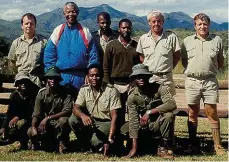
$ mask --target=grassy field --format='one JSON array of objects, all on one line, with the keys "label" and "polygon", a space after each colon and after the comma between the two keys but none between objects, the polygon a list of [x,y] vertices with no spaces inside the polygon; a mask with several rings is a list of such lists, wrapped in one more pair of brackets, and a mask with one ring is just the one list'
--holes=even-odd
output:
[{"label": "grassy field", "polygon": [[[17,141],[16,143],[6,146],[0,146],[0,160],[3,161],[87,161],[124,161],[128,160],[135,161],[163,161],[166,159],[159,158],[154,155],[146,155],[138,157],[132,159],[128,159],[121,157],[117,157],[115,156],[107,158],[100,154],[88,153],[83,153],[77,152],[65,154],[48,153],[43,151],[18,151],[12,152],[17,146]],[[211,136],[211,132],[210,125],[207,118],[199,118],[198,136],[200,140],[201,154],[196,156],[184,155],[183,151],[186,146],[187,148],[187,142],[188,138],[187,129],[186,123],[187,117],[176,117],[175,131],[176,139],[176,148],[175,153],[176,155],[174,160],[177,161],[228,161],[228,154],[221,156],[214,155],[213,150],[213,145]],[[221,125],[221,131],[222,143],[225,149],[228,151],[228,119],[220,119]]]}]

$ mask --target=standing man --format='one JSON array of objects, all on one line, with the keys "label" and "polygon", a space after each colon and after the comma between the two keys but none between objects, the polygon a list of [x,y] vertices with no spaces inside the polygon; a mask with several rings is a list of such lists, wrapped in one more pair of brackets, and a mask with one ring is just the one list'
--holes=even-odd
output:
[{"label": "standing man", "polygon": [[8,56],[8,66],[10,70],[17,68],[16,73],[25,73],[29,76],[30,80],[36,84],[37,86],[41,87],[42,85],[40,78],[43,74],[43,54],[45,45],[47,41],[43,36],[36,34],[35,29],[37,21],[36,22],[36,17],[31,13],[27,13],[22,16],[21,21],[21,27],[23,31],[23,35],[13,41]]},{"label": "standing man", "polygon": [[[103,66],[104,70],[104,81],[108,83],[114,84],[114,87],[118,89],[121,94],[122,110],[125,111],[126,106],[127,94],[130,88],[130,84],[129,86],[130,81],[129,76],[132,72],[132,68],[135,64],[139,62],[139,60],[138,55],[136,51],[137,43],[136,41],[131,39],[132,23],[129,19],[123,19],[119,21],[119,29],[120,35],[117,39],[110,42],[108,44],[105,51]],[[125,112],[119,112],[124,115],[119,116],[121,117],[123,121]]]},{"label": "standing man", "polygon": [[47,85],[39,91],[35,101],[35,105],[34,110],[32,116],[32,122],[31,126],[28,131],[28,135],[31,140],[32,144],[30,149],[36,149],[40,147],[39,142],[40,140],[43,147],[47,147],[44,149],[48,149],[53,139],[57,140],[58,144],[58,149],[59,153],[63,153],[66,151],[69,140],[69,134],[71,130],[68,124],[68,118],[71,113],[73,105],[73,101],[71,96],[66,93],[64,87],[60,86],[59,83],[62,79],[60,75],[55,68],[50,68],[47,72],[44,77],[45,77],[47,81]]},{"label": "standing man", "polygon": [[[90,141],[93,147],[97,152],[100,148],[104,148],[104,155],[107,155],[108,147],[109,149],[109,144],[114,142],[114,139],[117,128],[116,129],[117,119],[117,109],[121,109],[120,95],[116,88],[109,84],[102,84],[103,74],[102,67],[95,65],[91,65],[88,70],[88,76],[89,84],[86,84],[80,89],[79,94],[75,103],[75,107],[73,109],[73,114],[69,119],[69,123],[73,131],[77,137],[77,139],[81,140],[82,144],[85,146],[88,141]],[[89,135],[89,139],[85,138]]]},{"label": "standing man", "polygon": [[112,30],[110,27],[111,23],[111,19],[109,13],[105,12],[100,12],[97,16],[97,21],[100,29],[98,31],[92,32],[92,35],[96,43],[96,44],[98,51],[100,63],[103,63],[103,59],[105,51],[106,46],[110,40],[117,39],[119,35],[118,31]]},{"label": "standing man", "polygon": [[173,112],[176,108],[176,104],[174,99],[169,90],[168,86],[154,82],[149,84],[149,79],[153,75],[149,72],[148,67],[142,64],[138,64],[133,67],[133,72],[130,76],[134,81],[135,79],[136,87],[131,90],[130,94],[127,101],[129,117],[129,135],[132,140],[132,148],[127,156],[129,158],[135,156],[137,153],[139,142],[138,138],[141,130],[145,130],[147,129],[151,132],[154,137],[161,139],[160,147],[158,149],[157,155],[166,158],[172,159],[173,155],[172,151],[168,151],[172,148],[168,145],[172,143],[174,132],[174,128],[175,116]]},{"label": "standing man", "polygon": [[79,13],[79,9],[77,5],[73,2],[67,2],[64,7],[64,15],[66,19],[66,23],[62,24],[55,28],[49,40],[45,49],[44,55],[44,59],[45,71],[51,67],[54,66],[60,69],[62,79],[64,80],[59,84],[68,86],[71,94],[75,97],[77,96],[77,92],[84,83],[87,69],[88,66],[95,63],[98,63],[98,56],[96,46],[94,40],[93,40],[88,28],[81,25],[77,20],[78,15]]},{"label": "standing man", "polygon": [[159,11],[152,11],[148,14],[147,19],[151,29],[148,33],[141,36],[138,42],[138,45],[136,51],[141,54],[142,58],[143,64],[149,67],[149,71],[153,74],[152,78],[150,78],[150,82],[158,81],[162,83],[162,82],[170,87],[170,91],[172,95],[175,95],[175,87],[172,74],[172,70],[174,69],[178,62],[180,58],[180,47],[177,36],[172,32],[170,31],[165,31],[163,30],[164,18],[163,14]]},{"label": "standing man", "polygon": [[[200,99],[202,99],[204,103],[205,112],[211,124],[213,140],[214,142],[214,148],[217,155],[225,154],[225,152],[220,142],[220,123],[219,118],[217,112],[217,104],[219,101],[219,87],[216,75],[219,68],[223,67],[224,60],[223,53],[223,46],[222,39],[218,36],[209,33],[210,19],[206,14],[200,13],[194,17],[194,25],[196,32],[194,35],[186,37],[182,46],[182,63],[185,69],[184,73],[187,77],[185,81],[186,98],[189,108],[189,112],[188,125],[190,144],[189,153],[197,153],[198,151],[196,141],[196,137],[198,120],[198,116],[200,108]],[[201,59],[201,63],[197,63],[200,61]]]}]

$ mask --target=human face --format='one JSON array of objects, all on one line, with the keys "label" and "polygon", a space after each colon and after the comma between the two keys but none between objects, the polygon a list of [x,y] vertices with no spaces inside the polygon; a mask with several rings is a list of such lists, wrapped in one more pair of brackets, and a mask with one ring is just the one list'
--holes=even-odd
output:
[{"label": "human face", "polygon": [[207,38],[209,33],[209,28],[210,24],[206,21],[199,19],[198,18],[195,22],[195,28],[197,36],[199,36],[203,38]]},{"label": "human face", "polygon": [[26,79],[24,79],[17,81],[18,83],[17,82],[18,86],[17,84],[18,89],[21,93],[25,93],[27,89],[28,90],[29,89],[30,81]]},{"label": "human face", "polygon": [[33,17],[24,16],[26,17],[23,18],[23,22],[21,26],[21,27],[24,33],[24,34],[33,35],[35,34],[35,21]]},{"label": "human face", "polygon": [[101,81],[101,76],[99,70],[97,68],[93,68],[89,70],[89,75],[88,73],[89,80],[89,84],[93,86],[94,87],[96,87],[100,85]]},{"label": "human face", "polygon": [[76,23],[77,22],[77,18],[79,13],[78,7],[77,9],[76,6],[72,5],[66,5],[64,8],[64,15],[67,21],[68,25],[70,25],[70,26]]},{"label": "human face", "polygon": [[110,30],[110,26],[111,22],[108,18],[107,20],[103,15],[100,15],[98,19],[98,23],[101,30],[104,31],[108,31],[109,28]]},{"label": "human face", "polygon": [[137,77],[136,75],[135,81],[138,87],[142,87],[145,86],[149,84],[149,81],[150,75],[138,75]]},{"label": "human face", "polygon": [[49,87],[52,88],[56,87],[58,85],[59,81],[58,79],[54,78],[48,78],[47,81]]},{"label": "human face", "polygon": [[150,28],[151,26],[151,31],[156,34],[160,34],[162,32],[163,28],[164,21],[163,21],[161,17],[157,16],[154,16],[150,18],[149,22]]},{"label": "human face", "polygon": [[122,22],[120,25],[119,29],[120,35],[124,38],[130,38],[131,34],[132,27],[131,26],[128,22]]}]

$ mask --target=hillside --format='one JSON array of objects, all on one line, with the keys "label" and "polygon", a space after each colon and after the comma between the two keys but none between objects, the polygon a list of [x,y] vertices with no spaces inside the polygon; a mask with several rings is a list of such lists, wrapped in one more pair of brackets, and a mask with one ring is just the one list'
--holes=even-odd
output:
[{"label": "hillside", "polygon": [[[110,13],[112,20],[111,28],[117,29],[118,23],[120,19],[125,18],[130,19],[133,23],[133,27],[134,31],[141,31],[145,32],[149,30],[149,26],[145,16],[140,17],[135,15],[120,11],[117,10],[106,4],[103,4],[98,6],[87,8],[83,7],[79,7],[80,11],[78,18],[79,22],[88,27],[92,31],[97,30],[97,22],[96,17],[99,12],[104,11]],[[58,25],[66,21],[64,17],[62,8],[58,8],[50,12],[47,12],[37,16],[38,23],[37,26],[37,31],[47,37],[49,37],[53,29]],[[182,12],[173,12],[169,13],[165,13],[165,21],[164,28],[169,29],[179,28],[182,29],[193,29],[193,22],[192,18],[188,15]],[[20,25],[20,20],[16,20],[12,22],[0,19],[0,37],[5,37],[12,40],[19,36],[21,32]],[[211,22],[211,29],[218,30],[228,30],[228,22],[220,24],[214,23],[216,22]]]}]

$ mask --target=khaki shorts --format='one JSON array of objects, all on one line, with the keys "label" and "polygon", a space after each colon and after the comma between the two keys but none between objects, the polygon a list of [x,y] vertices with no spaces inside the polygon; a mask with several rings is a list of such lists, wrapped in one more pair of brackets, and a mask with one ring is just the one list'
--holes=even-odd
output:
[{"label": "khaki shorts", "polygon": [[186,100],[188,104],[198,104],[200,103],[200,99],[202,99],[204,103],[211,104],[217,104],[219,101],[219,91],[218,93],[219,87],[218,82],[216,78],[211,78],[203,79],[205,80],[189,77],[187,77],[185,81],[185,90]]},{"label": "khaki shorts", "polygon": [[176,95],[176,91],[175,86],[173,79],[172,73],[169,73],[165,75],[159,75],[153,74],[153,75],[149,80],[150,83],[157,82],[161,84],[163,84],[169,87],[169,90],[172,95],[172,96]]}]

